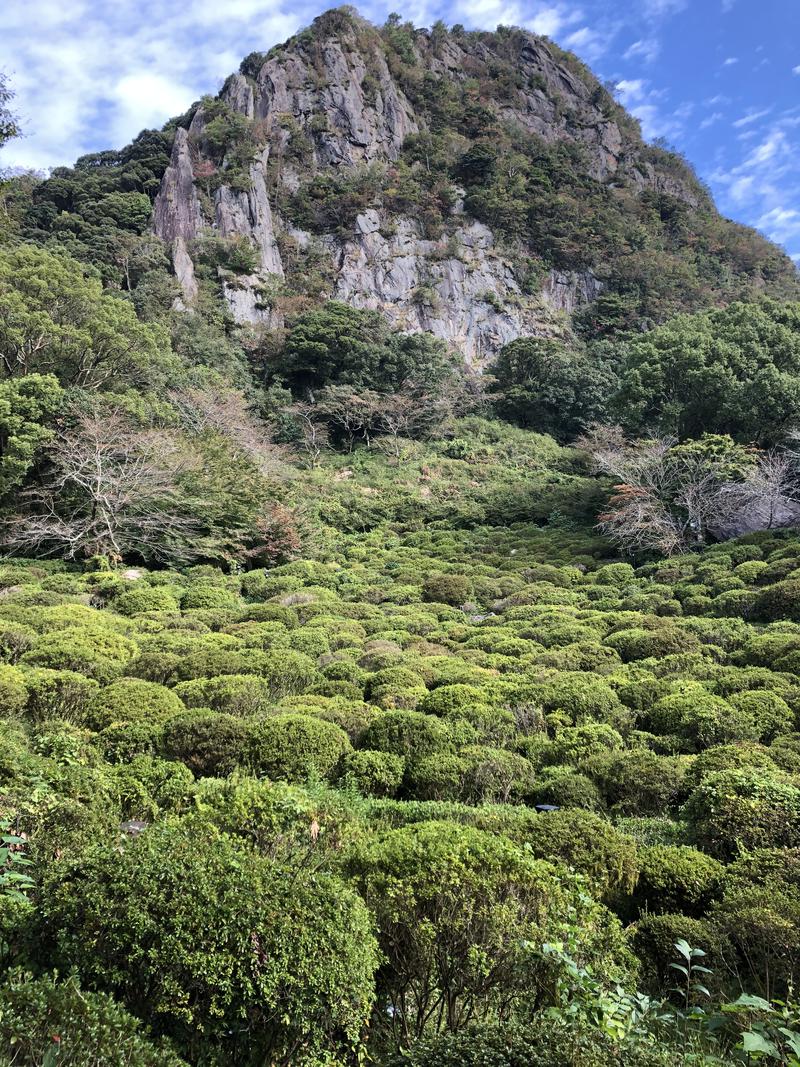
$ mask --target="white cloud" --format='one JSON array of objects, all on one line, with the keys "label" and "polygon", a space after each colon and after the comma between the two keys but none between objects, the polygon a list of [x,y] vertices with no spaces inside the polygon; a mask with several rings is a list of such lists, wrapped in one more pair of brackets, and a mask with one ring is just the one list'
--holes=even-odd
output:
[{"label": "white cloud", "polygon": [[800,238],[800,211],[793,208],[776,207],[767,211],[758,219],[757,224],[759,228],[773,235],[773,238],[783,243]]},{"label": "white cloud", "polygon": [[751,108],[744,115],[732,123],[734,128],[742,128],[756,122],[770,113],[772,109],[770,108],[759,110]]},{"label": "white cloud", "polygon": [[623,55],[624,59],[629,60],[637,58],[642,58],[647,64],[653,61],[658,57],[660,50],[660,42],[656,39],[652,37],[638,40],[629,46]]},{"label": "white cloud", "polygon": [[792,73],[795,75],[800,75],[800,64],[792,68]]},{"label": "white cloud", "polygon": [[759,136],[755,130],[746,130],[746,135],[754,136],[755,143],[750,143],[743,158],[734,165],[727,167],[720,166],[710,177],[712,187],[717,193],[723,209],[748,218],[771,239],[786,246],[794,259],[800,259],[800,210],[792,205],[800,203],[800,169],[797,163],[800,147],[792,138],[796,128],[789,118],[781,117]]},{"label": "white cloud", "polygon": [[727,57],[723,63],[723,67],[728,67],[737,64],[739,61],[737,57]]},{"label": "white cloud", "polygon": [[620,99],[624,106],[629,107],[642,100],[646,92],[646,82],[642,79],[622,79],[616,83],[615,87]]},{"label": "white cloud", "polygon": [[721,112],[714,112],[702,120],[699,127],[701,130],[709,128],[724,117]]},{"label": "white cloud", "polygon": [[566,37],[564,43],[568,48],[577,52],[586,60],[591,63],[596,61],[607,53],[610,43],[610,35],[606,32],[602,32],[583,26]]},{"label": "white cloud", "polygon": [[646,14],[654,18],[658,18],[677,14],[686,8],[688,0],[644,0],[643,7]]}]

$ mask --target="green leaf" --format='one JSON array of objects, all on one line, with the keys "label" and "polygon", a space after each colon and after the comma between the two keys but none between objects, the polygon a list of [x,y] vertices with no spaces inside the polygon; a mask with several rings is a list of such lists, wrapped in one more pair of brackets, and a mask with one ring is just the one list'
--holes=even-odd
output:
[{"label": "green leaf", "polygon": [[773,1011],[771,1004],[766,1000],[755,995],[749,994],[741,994],[737,1000],[731,1003],[723,1005],[723,1010],[752,1009],[769,1012]]},{"label": "green leaf", "polygon": [[767,1039],[761,1034],[755,1031],[748,1031],[743,1035],[740,1047],[747,1053],[759,1053],[779,1058],[779,1051],[776,1045]]},{"label": "green leaf", "polygon": [[691,960],[691,955],[692,951],[690,946],[685,939],[680,939],[674,943],[674,946],[678,951],[687,961],[687,962]]}]

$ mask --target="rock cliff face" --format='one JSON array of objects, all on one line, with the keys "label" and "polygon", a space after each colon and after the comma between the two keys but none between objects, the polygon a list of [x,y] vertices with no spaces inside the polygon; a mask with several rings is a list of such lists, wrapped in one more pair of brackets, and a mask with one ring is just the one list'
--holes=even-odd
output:
[{"label": "rock cliff face", "polygon": [[[188,129],[180,128],[154,209],[154,230],[169,244],[186,305],[191,305],[198,292],[195,244],[209,230],[222,239],[247,238],[255,252],[256,270],[220,273],[222,290],[237,321],[280,327],[285,294],[303,291],[298,264],[311,251],[323,265],[324,295],[383,312],[391,322],[409,331],[430,330],[479,366],[518,335],[553,332],[567,314],[596,297],[602,286],[591,270],[541,270],[534,285],[523,277],[514,248],[491,229],[465,212],[458,187],[445,232],[433,239],[413,211],[387,212],[382,206],[366,207],[346,226],[311,234],[283,210],[293,194],[314,175],[339,176],[359,168],[390,168],[399,159],[409,136],[427,133],[431,125],[390,66],[376,31],[353,15],[332,12],[326,26],[299,35],[286,44],[229,79],[220,95],[225,116],[243,116],[255,145],[243,163],[232,150],[218,150],[218,115],[210,117],[208,102],[195,110]],[[698,189],[678,178],[660,173],[637,152],[638,141],[594,81],[569,68],[558,48],[531,34],[523,34],[515,63],[515,88],[509,99],[492,99],[487,106],[498,121],[552,143],[562,141],[579,146],[589,174],[596,181],[663,190],[691,205],[697,203]],[[422,83],[435,87],[492,77],[498,56],[480,35],[445,35],[435,41],[435,31],[417,31],[408,47]],[[199,174],[213,172],[215,182],[204,191]]]}]

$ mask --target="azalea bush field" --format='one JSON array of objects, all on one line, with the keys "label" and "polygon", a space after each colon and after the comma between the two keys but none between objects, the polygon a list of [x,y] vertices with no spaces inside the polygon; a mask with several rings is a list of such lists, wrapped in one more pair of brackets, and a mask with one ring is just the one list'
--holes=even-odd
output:
[{"label": "azalea bush field", "polygon": [[[552,1064],[794,1062],[792,986],[800,952],[800,538],[770,531],[635,569],[589,531],[512,525],[451,530],[331,532],[316,558],[228,574],[207,564],[179,570],[113,569],[101,558],[84,565],[8,558],[0,569],[3,863],[0,1043],[10,1063],[351,1064]],[[688,968],[675,944],[699,950]]]}]

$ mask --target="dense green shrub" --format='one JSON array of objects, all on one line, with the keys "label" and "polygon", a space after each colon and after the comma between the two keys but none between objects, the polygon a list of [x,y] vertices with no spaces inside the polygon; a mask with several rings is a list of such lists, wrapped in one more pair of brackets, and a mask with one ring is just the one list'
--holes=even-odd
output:
[{"label": "dense green shrub", "polygon": [[646,915],[639,919],[629,932],[631,946],[642,963],[641,977],[646,988],[656,995],[663,996],[675,987],[675,972],[672,966],[676,959],[675,942],[682,939],[705,952],[702,965],[708,967],[711,973],[703,975],[703,984],[716,992],[725,981],[727,965],[732,955],[732,947],[724,933],[711,920],[692,917],[676,913]]},{"label": "dense green shrub", "polygon": [[175,692],[155,683],[133,678],[123,678],[101,689],[94,695],[86,712],[86,722],[92,729],[100,731],[117,722],[153,721],[180,714],[184,709],[184,705]]},{"label": "dense green shrub", "polygon": [[[794,579],[775,583],[760,591],[755,599],[753,610],[754,617],[760,620],[767,621],[789,619],[795,621],[800,621],[800,579]],[[762,580],[766,577],[766,573],[762,573]]]},{"label": "dense green shrub", "polygon": [[149,1040],[140,1022],[107,994],[82,989],[75,976],[59,981],[56,976],[35,977],[22,971],[12,971],[0,987],[0,1054],[7,1063],[27,1067],[34,1067],[51,1062],[71,1067],[86,1067],[103,1064],[109,1067],[182,1067],[186,1063],[162,1043]]},{"label": "dense green shrub", "polygon": [[240,766],[250,766],[252,759],[252,732],[242,719],[236,716],[203,709],[198,709],[185,712],[166,721],[161,736],[162,751],[168,759],[180,760],[198,776],[225,776]]},{"label": "dense green shrub", "polygon": [[635,905],[644,913],[677,913],[700,917],[707,911],[714,900],[721,895],[725,869],[723,865],[706,854],[688,846],[658,845],[641,849],[639,855],[639,875],[633,899]]},{"label": "dense green shrub", "polygon": [[757,739],[766,744],[771,743],[777,735],[793,732],[795,725],[795,715],[787,703],[777,693],[766,691],[746,691],[733,694],[728,698],[728,703],[751,719],[757,732]]},{"label": "dense green shrub", "polygon": [[33,721],[58,718],[79,722],[84,722],[87,711],[98,691],[98,682],[74,671],[62,670],[53,670],[46,668],[31,668],[25,670],[24,679],[28,692],[27,713]]},{"label": "dense green shrub", "polygon": [[5,717],[15,717],[25,706],[28,699],[28,691],[26,685],[25,675],[15,667],[0,663],[0,714]]},{"label": "dense green shrub", "polygon": [[684,808],[684,813],[695,841],[707,852],[723,860],[730,860],[741,850],[766,847],[797,847],[800,843],[800,789],[785,776],[755,769],[727,770],[709,775],[694,790]]},{"label": "dense green shrub", "polygon": [[568,768],[554,767],[538,781],[533,792],[536,804],[548,804],[566,808],[579,808],[592,811],[601,810],[605,805],[600,791],[594,782],[584,774],[575,772]]},{"label": "dense green shrub", "polygon": [[543,813],[526,827],[523,838],[536,857],[562,863],[583,874],[601,897],[613,898],[620,893],[629,893],[635,884],[638,871],[637,848],[633,840],[615,829],[609,821],[595,813],[575,808]]},{"label": "dense green shrub", "polygon": [[123,592],[113,600],[112,605],[115,610],[123,615],[134,616],[149,612],[177,612],[179,607],[177,599],[170,590],[164,587],[146,585],[139,581],[133,588]]},{"label": "dense green shrub", "polygon": [[362,747],[393,753],[409,759],[419,760],[425,757],[449,751],[452,747],[451,732],[447,725],[436,716],[423,714],[416,711],[387,711],[371,722],[361,739]]},{"label": "dense green shrub", "polygon": [[619,814],[634,815],[659,815],[674,809],[684,796],[683,780],[686,772],[685,765],[676,759],[662,757],[647,749],[635,749],[627,751],[613,752],[595,757],[587,764],[586,771],[597,783],[609,807]]},{"label": "dense green shrub", "polygon": [[404,1018],[377,1016],[375,1022],[400,1044],[404,1028],[419,1036],[426,1028],[426,1018],[440,1018],[436,1028],[454,1030],[465,1013],[489,1017],[503,1015],[517,1005],[532,1002],[547,977],[541,958],[523,948],[527,941],[538,945],[553,935],[567,911],[574,916],[577,954],[601,974],[623,973],[627,963],[617,924],[609,914],[579,891],[577,881],[498,837],[454,823],[428,822],[379,834],[355,853],[349,867],[363,897],[376,916],[381,950],[387,959],[378,976],[378,997],[396,1005],[406,1005]]},{"label": "dense green shrub", "polygon": [[464,575],[452,573],[429,574],[423,581],[423,599],[429,602],[441,603],[459,606],[469,599],[471,592],[471,584],[468,578]]},{"label": "dense green shrub", "polygon": [[179,683],[173,691],[187,707],[205,707],[235,715],[248,716],[265,711],[272,704],[274,690],[269,680],[253,675],[228,674],[217,677],[195,679]]},{"label": "dense green shrub", "polygon": [[646,717],[647,726],[653,733],[672,735],[680,739],[683,750],[690,752],[735,741],[756,740],[760,732],[752,716],[745,708],[731,704],[702,690],[664,697],[655,704]]},{"label": "dense green shrub", "polygon": [[301,782],[312,776],[326,778],[332,775],[343,757],[351,748],[347,733],[334,723],[304,715],[287,713],[260,720],[253,725],[251,748],[253,770],[269,777]]},{"label": "dense green shrub", "polygon": [[390,797],[396,794],[402,782],[405,764],[403,757],[384,752],[361,749],[346,754],[342,760],[341,771],[343,783],[352,784],[363,796]]},{"label": "dense green shrub", "polygon": [[648,629],[634,628],[615,632],[606,639],[606,643],[617,651],[625,662],[647,659],[651,657],[662,657],[673,653],[692,652],[700,648],[700,641],[691,633],[675,627],[662,627],[657,629]]},{"label": "dense green shrub", "polygon": [[61,968],[78,967],[88,982],[121,998],[133,1011],[153,1018],[194,1058],[201,1041],[226,1056],[235,1055],[237,1028],[247,1026],[248,1053],[281,1062],[314,1063],[358,1042],[371,1005],[376,955],[368,914],[358,897],[345,885],[329,876],[299,877],[236,847],[226,837],[166,824],[125,842],[101,843],[55,867],[41,889],[41,938]]},{"label": "dense green shrub", "polygon": [[34,648],[22,656],[21,663],[58,670],[75,671],[95,679],[102,684],[107,683],[122,674],[125,667],[134,657],[137,647],[135,643],[110,629],[91,629],[76,626],[57,632],[46,633],[38,639]]},{"label": "dense green shrub", "polygon": [[601,679],[588,674],[575,672],[563,674],[535,689],[532,694],[542,705],[546,711],[560,711],[565,713],[574,725],[580,725],[588,721],[601,721],[613,725],[625,717],[623,707],[617,695],[611,687]]}]

